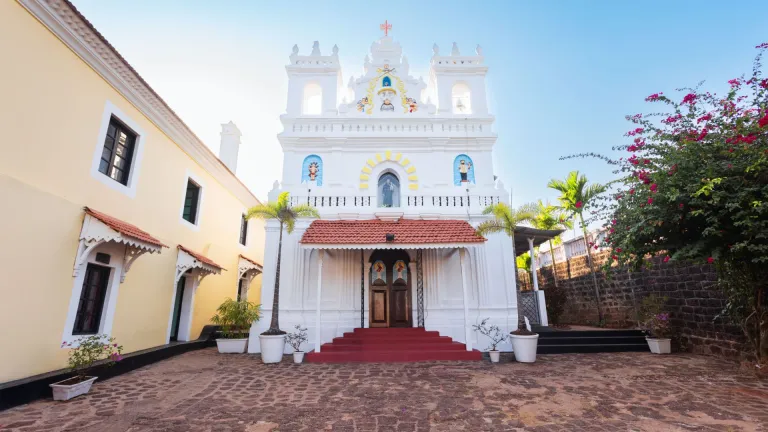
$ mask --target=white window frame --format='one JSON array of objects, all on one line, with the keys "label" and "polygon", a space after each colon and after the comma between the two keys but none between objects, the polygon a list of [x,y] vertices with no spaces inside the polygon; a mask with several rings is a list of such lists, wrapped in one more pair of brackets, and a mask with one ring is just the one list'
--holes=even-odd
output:
[{"label": "white window frame", "polygon": [[[181,223],[194,231],[199,231],[202,220],[202,210],[205,194],[205,185],[201,178],[191,171],[187,170],[186,176],[184,178],[179,216]],[[185,199],[186,199],[187,185],[190,180],[197,185],[200,189],[198,197],[198,203],[196,211],[195,223],[194,224],[183,218]]]},{"label": "white window frame", "polygon": [[[108,99],[105,104],[93,157],[91,169],[91,176],[105,185],[126,195],[131,198],[135,198],[143,154],[145,145],[146,134],[136,121],[127,115],[111,102]],[[113,116],[125,125],[137,136],[134,145],[132,158],[129,171],[127,184],[124,185],[99,171],[99,166],[110,121]]]},{"label": "white window frame", "polygon": [[[61,346],[64,348],[79,347],[79,339],[91,335],[73,335],[73,329],[86,272],[85,267],[89,263],[111,268],[109,281],[102,311],[99,328],[96,334],[111,336],[122,271],[124,261],[125,245],[114,242],[108,242],[100,245],[90,252],[83,266],[83,270],[74,278],[71,296],[63,333],[62,342],[73,344],[69,346]],[[110,263],[106,264],[96,261],[95,257],[98,252],[110,254]]]}]

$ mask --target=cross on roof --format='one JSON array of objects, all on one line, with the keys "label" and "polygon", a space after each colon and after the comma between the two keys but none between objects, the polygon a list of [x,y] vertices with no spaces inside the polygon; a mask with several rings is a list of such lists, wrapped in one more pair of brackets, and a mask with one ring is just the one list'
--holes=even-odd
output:
[{"label": "cross on roof", "polygon": [[388,36],[388,32],[392,27],[392,25],[387,22],[389,21],[385,20],[385,23],[381,24],[380,25],[380,30],[382,30],[385,32],[385,36]]}]

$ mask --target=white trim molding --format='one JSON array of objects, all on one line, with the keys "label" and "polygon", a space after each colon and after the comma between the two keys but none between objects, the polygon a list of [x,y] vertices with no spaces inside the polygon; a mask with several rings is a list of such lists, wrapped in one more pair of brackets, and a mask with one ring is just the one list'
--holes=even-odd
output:
[{"label": "white trim molding", "polygon": [[252,193],[192,131],[143,79],[133,68],[86,19],[72,4],[64,0],[16,0],[88,65],[125,98],[196,162],[242,202],[249,207],[261,203]]},{"label": "white trim molding", "polygon": [[420,249],[458,249],[484,246],[484,243],[477,243],[418,243],[412,244],[390,243],[368,244],[319,244],[301,243],[301,248],[306,249],[363,249],[367,250],[372,249],[409,249],[413,250]]},{"label": "white trim molding", "polygon": [[[131,198],[135,197],[144,149],[146,144],[146,135],[142,128],[131,118],[117,107],[111,101],[107,100],[105,104],[93,157],[91,168],[91,176],[105,185],[126,195]],[[120,122],[129,128],[136,136],[133,150],[129,166],[128,179],[126,186],[98,170],[110,122],[112,117],[116,118]]]}]

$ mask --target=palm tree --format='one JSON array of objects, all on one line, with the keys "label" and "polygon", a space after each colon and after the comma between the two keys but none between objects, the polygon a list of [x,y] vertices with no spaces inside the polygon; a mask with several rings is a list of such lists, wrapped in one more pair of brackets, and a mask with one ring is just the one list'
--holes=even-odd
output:
[{"label": "palm tree", "polygon": [[[535,216],[535,206],[532,204],[525,204],[514,210],[502,202],[485,208],[483,214],[493,214],[495,218],[481,223],[476,230],[479,235],[485,236],[489,234],[502,232],[508,235],[512,239],[513,255],[514,257],[514,232],[518,224],[526,222],[533,223]],[[522,314],[518,314],[518,329],[525,329],[525,326]],[[515,283],[517,283],[518,271],[515,259],[514,271]],[[518,298],[518,305],[520,303]],[[518,295],[520,290],[518,289]]]},{"label": "palm tree", "polygon": [[[537,204],[537,212],[533,224],[536,229],[549,230],[568,229],[572,228],[572,223],[560,213],[562,213],[557,207],[550,204],[549,202],[545,203],[539,200]],[[558,286],[558,280],[556,270],[556,265],[554,245],[559,242],[561,236],[556,236],[555,238],[548,241],[552,258],[552,267],[555,286]]]},{"label": "palm tree", "polygon": [[588,262],[593,280],[597,305],[599,321],[603,323],[603,315],[600,300],[599,290],[590,246],[588,240],[587,226],[584,221],[583,212],[591,202],[600,194],[606,190],[605,186],[598,184],[587,185],[588,181],[585,175],[579,175],[579,171],[572,171],[568,175],[565,181],[553,179],[547,184],[549,188],[559,191],[561,194],[558,199],[561,205],[557,207],[571,217],[577,216],[581,225],[588,257]]},{"label": "palm tree", "polygon": [[320,218],[318,212],[314,207],[307,205],[303,205],[289,206],[289,192],[282,192],[279,196],[277,202],[269,202],[265,204],[260,204],[249,209],[246,215],[246,219],[256,218],[265,220],[270,219],[275,219],[279,221],[280,227],[280,231],[278,247],[277,260],[271,323],[269,329],[261,334],[266,335],[281,335],[286,333],[279,328],[279,294],[281,263],[281,254],[283,234],[284,228],[288,234],[293,232],[295,225],[296,219],[302,217],[311,217]]}]

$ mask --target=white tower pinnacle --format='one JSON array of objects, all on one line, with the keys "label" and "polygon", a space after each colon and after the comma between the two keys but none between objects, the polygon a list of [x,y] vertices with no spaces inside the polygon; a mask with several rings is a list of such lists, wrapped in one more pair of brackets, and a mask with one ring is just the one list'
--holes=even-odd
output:
[{"label": "white tower pinnacle", "polygon": [[222,125],[221,137],[219,155],[220,160],[234,173],[236,173],[239,149],[241,142],[241,132],[231,120],[230,122]]}]

